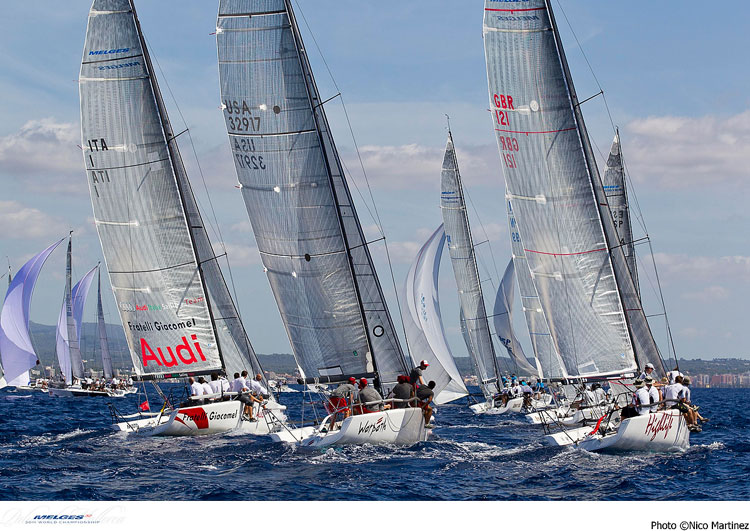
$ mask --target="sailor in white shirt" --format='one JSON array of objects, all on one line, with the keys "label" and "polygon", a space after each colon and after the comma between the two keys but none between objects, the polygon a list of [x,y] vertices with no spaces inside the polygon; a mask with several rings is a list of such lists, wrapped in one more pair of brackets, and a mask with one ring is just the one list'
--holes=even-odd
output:
[{"label": "sailor in white shirt", "polygon": [[217,373],[211,373],[211,380],[209,383],[209,385],[213,394],[218,394],[222,392],[222,386]]},{"label": "sailor in white shirt", "polygon": [[245,379],[241,377],[239,373],[235,373],[234,379],[231,383],[231,391],[233,392],[240,393],[248,390]]},{"label": "sailor in white shirt", "polygon": [[199,377],[198,382],[202,387],[203,389],[203,394],[208,395],[214,394],[213,393],[213,391],[211,387],[205,380],[203,377]]},{"label": "sailor in white shirt", "polygon": [[650,409],[650,402],[649,393],[645,386],[644,382],[640,380],[635,381],[636,392],[634,395],[634,404],[633,404],[636,408],[639,415],[644,415],[649,413]]},{"label": "sailor in white shirt", "polygon": [[682,375],[676,367],[674,370],[668,372],[667,375],[670,384],[674,384],[676,381],[677,376],[682,376]]},{"label": "sailor in white shirt", "polygon": [[607,394],[604,390],[599,383],[593,383],[592,386],[592,390],[594,394],[597,405],[601,405],[607,403]]},{"label": "sailor in white shirt", "polygon": [[583,392],[583,400],[586,405],[592,406],[596,404],[596,398],[594,392],[590,389],[592,388],[585,386]]},{"label": "sailor in white shirt", "polygon": [[660,394],[658,388],[654,385],[654,380],[650,377],[645,377],[644,383],[649,393],[649,402],[652,404],[650,410],[653,413],[657,411],[658,407],[657,403],[660,402]]},{"label": "sailor in white shirt", "polygon": [[203,388],[199,383],[195,381],[193,377],[189,377],[190,390],[191,396],[200,396],[204,394],[204,392]]},{"label": "sailor in white shirt", "polygon": [[261,396],[265,398],[269,396],[267,389],[262,385],[262,376],[259,372],[252,381],[250,381],[249,385],[252,393],[256,395]]}]

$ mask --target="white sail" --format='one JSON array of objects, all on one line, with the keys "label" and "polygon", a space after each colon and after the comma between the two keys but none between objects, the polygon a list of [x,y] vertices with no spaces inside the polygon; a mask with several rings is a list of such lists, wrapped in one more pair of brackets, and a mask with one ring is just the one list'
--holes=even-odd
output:
[{"label": "white sail", "polygon": [[440,262],[445,241],[445,235],[442,224],[430,237],[420,250],[410,268],[403,286],[402,298],[405,302],[406,312],[404,319],[407,339],[415,366],[422,359],[429,361],[429,366],[424,372],[425,381],[436,381],[434,402],[440,405],[468,395],[468,391],[462,380],[446,340],[439,304],[438,285]]},{"label": "white sail", "polygon": [[94,214],[110,280],[136,373],[143,379],[226,371],[230,373],[244,369],[260,372],[260,368],[224,281],[197,207],[158,86],[132,2],[128,0],[95,0],[90,11],[79,82],[81,103],[82,143]]},{"label": "white sail", "polygon": [[[492,116],[509,196],[512,201],[530,271],[557,351],[563,358],[567,372],[572,376],[592,376],[624,373],[637,367],[628,321],[613,263],[623,252],[610,246],[607,222],[611,225],[611,216],[602,217],[597,194],[598,173],[587,154],[587,140],[562,53],[546,2],[542,0],[501,3],[487,0],[485,4],[484,39]],[[513,16],[520,4],[523,8],[524,16]]]},{"label": "white sail", "polygon": [[483,394],[488,398],[496,392],[499,375],[498,364],[493,345],[476,261],[476,255],[471,235],[461,181],[452,138],[449,133],[441,174],[441,210],[445,226],[446,237],[459,296],[462,328]]},{"label": "white sail", "polygon": [[386,392],[407,368],[352,198],[298,29],[289,0],[221,0],[217,24],[217,41],[222,107],[238,178],[261,258],[299,367],[310,381],[340,381],[349,376],[377,376]]},{"label": "white sail", "polygon": [[0,388],[8,385],[12,386],[27,385],[29,381],[29,370],[39,363],[29,333],[29,314],[31,298],[36,281],[43,265],[52,252],[65,239],[61,239],[31,259],[19,269],[8,288],[0,316],[0,354],[4,373],[0,383]]},{"label": "white sail", "polygon": [[511,259],[506,269],[497,293],[494,309],[494,319],[495,330],[500,341],[506,349],[511,359],[516,366],[519,375],[539,377],[541,372],[529,364],[521,345],[514,333],[512,322],[512,312],[514,300],[515,272],[513,259]]},{"label": "white sail", "polygon": [[563,362],[555,348],[529,268],[519,230],[517,221],[513,213],[511,200],[506,200],[510,239],[515,272],[518,283],[521,302],[538,370],[542,378],[553,379],[567,378]]},{"label": "white sail", "polygon": [[101,292],[101,269],[98,269],[97,284],[97,328],[104,376],[107,381],[111,380],[114,375],[109,348],[105,321],[104,316]]}]

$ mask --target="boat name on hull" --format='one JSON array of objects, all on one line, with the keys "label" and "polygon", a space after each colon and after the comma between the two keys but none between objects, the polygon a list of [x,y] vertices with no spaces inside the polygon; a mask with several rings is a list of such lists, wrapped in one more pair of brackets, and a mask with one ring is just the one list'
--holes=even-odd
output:
[{"label": "boat name on hull", "polygon": [[645,430],[645,435],[651,435],[650,441],[653,441],[660,432],[664,432],[664,436],[665,440],[673,424],[674,416],[666,413],[661,415],[655,414],[650,414],[648,423]]},{"label": "boat name on hull", "polygon": [[358,435],[364,434],[371,435],[385,430],[387,425],[384,421],[384,417],[380,417],[377,421],[373,422],[367,421],[364,425],[360,425],[358,431]]}]

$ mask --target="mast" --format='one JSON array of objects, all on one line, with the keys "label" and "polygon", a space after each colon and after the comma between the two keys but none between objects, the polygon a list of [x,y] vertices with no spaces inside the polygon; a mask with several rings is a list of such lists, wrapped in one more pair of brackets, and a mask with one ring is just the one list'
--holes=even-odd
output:
[{"label": "mast", "polygon": [[225,365],[222,353],[222,346],[216,325],[209,294],[206,284],[193,229],[203,228],[192,226],[188,214],[188,210],[185,196],[186,192],[183,188],[177,173],[178,168],[184,172],[184,167],[166,109],[159,87],[139,20],[133,0],[128,0],[133,16],[137,30],[137,34],[143,54],[146,70],[152,86],[162,127],[164,134],[175,178],[176,187],[182,206],[193,252],[196,261],[198,275],[203,291],[206,295],[206,306],[210,319],[219,357],[222,361],[222,365]]},{"label": "mast", "polygon": [[101,270],[98,265],[97,288],[97,321],[100,346],[102,361],[102,365],[105,379],[111,380],[113,376],[113,372],[106,329],[106,324],[104,317],[103,307],[101,293]]}]

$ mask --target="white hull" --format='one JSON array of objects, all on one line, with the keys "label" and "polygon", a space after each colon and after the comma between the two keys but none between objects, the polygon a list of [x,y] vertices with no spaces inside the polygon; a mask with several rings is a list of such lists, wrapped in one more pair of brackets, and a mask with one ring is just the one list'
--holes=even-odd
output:
[{"label": "white hull", "polygon": [[115,392],[105,391],[91,391],[80,388],[60,388],[50,387],[48,390],[50,396],[61,397],[111,397],[118,396]]},{"label": "white hull", "polygon": [[597,420],[607,413],[611,407],[611,404],[601,406],[587,407],[583,409],[575,409],[565,406],[540,410],[526,415],[526,419],[533,424],[561,424],[565,426],[573,427],[579,425],[584,421]]},{"label": "white hull", "polygon": [[[475,414],[488,414],[497,415],[509,413],[515,413],[519,414],[524,412],[523,403],[523,397],[517,397],[509,400],[505,406],[494,406],[494,400],[489,400],[485,402],[471,405],[470,408]],[[550,404],[552,399],[550,395],[545,395],[541,400],[532,399],[531,405],[533,409],[546,408]]]},{"label": "white hull", "polygon": [[350,444],[379,444],[410,445],[427,439],[427,431],[425,427],[422,408],[402,408],[377,412],[351,416],[340,422],[340,428],[328,433],[329,417],[325,418],[318,428],[311,427],[294,429],[283,429],[270,435],[273,441],[295,443],[305,447],[319,447]]},{"label": "white hull", "polygon": [[603,435],[590,426],[577,428],[547,435],[544,440],[550,444],[558,446],[572,445],[589,451],[610,450],[645,451],[658,452],[681,451],[689,448],[689,431],[684,418],[681,413],[675,410],[666,410],[635,417],[624,420],[614,432]]},{"label": "white hull", "polygon": [[235,430],[248,434],[259,435],[267,434],[276,429],[286,419],[283,411],[286,407],[270,400],[266,404],[265,411],[259,404],[254,406],[254,422],[242,420],[242,412],[244,405],[236,399],[193,406],[182,407],[158,416],[121,422],[114,425],[113,429],[117,431],[132,432],[141,432],[148,435],[171,436],[191,436],[210,435]]}]

